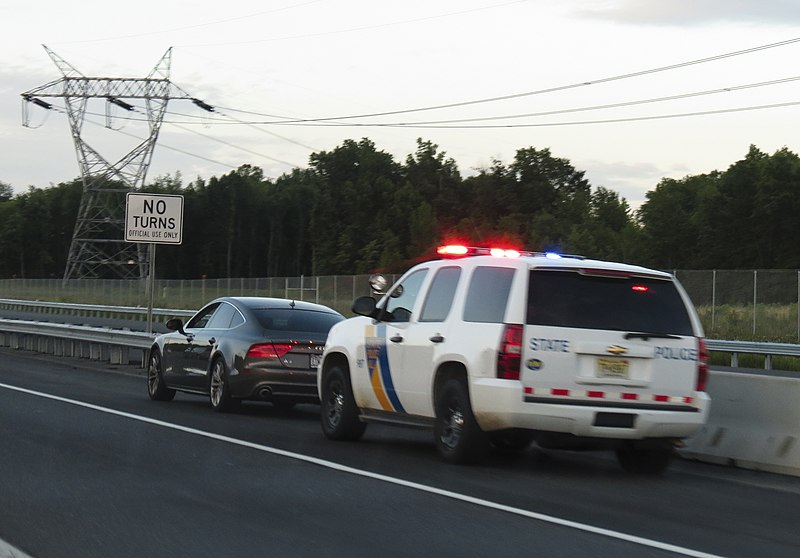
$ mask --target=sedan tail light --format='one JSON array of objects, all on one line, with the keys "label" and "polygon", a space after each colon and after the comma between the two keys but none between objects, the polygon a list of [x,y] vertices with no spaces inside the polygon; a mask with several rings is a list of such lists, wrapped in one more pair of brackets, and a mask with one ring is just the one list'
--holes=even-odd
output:
[{"label": "sedan tail light", "polygon": [[[253,345],[249,348],[245,358],[248,362],[252,360],[279,360],[284,356],[293,348],[293,344],[289,343],[269,343],[261,343]],[[247,367],[243,369],[243,373],[248,373],[249,369]]]}]

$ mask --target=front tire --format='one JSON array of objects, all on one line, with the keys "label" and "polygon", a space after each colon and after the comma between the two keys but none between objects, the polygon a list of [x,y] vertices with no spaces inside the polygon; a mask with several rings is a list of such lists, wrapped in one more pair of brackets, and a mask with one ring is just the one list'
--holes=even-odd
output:
[{"label": "front tire", "polygon": [[449,462],[457,464],[470,464],[480,462],[486,455],[489,445],[489,437],[478,425],[471,408],[467,386],[462,380],[451,379],[445,383],[436,402],[435,435],[435,440],[438,452],[443,459]]},{"label": "front tire", "polygon": [[222,358],[216,358],[212,365],[209,383],[209,397],[212,408],[218,412],[229,412],[235,409],[240,405],[241,401],[231,397],[228,382],[227,368]]},{"label": "front tire", "polygon": [[151,349],[148,361],[147,378],[147,382],[148,394],[151,400],[160,401],[170,401],[175,397],[176,391],[167,387],[163,379],[162,362],[160,351],[155,348]]},{"label": "front tire", "polygon": [[359,412],[353,396],[349,375],[345,369],[337,365],[331,368],[326,375],[323,383],[321,397],[321,424],[324,435],[330,440],[358,440],[363,434],[367,425],[359,420]]}]

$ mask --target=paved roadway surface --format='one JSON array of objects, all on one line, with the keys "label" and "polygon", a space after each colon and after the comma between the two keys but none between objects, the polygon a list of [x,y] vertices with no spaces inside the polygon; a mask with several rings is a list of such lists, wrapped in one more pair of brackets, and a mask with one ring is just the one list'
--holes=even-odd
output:
[{"label": "paved roadway surface", "polygon": [[663,477],[627,476],[609,454],[544,451],[534,448],[520,455],[494,453],[483,466],[459,467],[439,462],[428,431],[370,425],[361,443],[336,443],[325,440],[320,431],[317,405],[304,405],[283,413],[264,403],[245,404],[239,414],[215,414],[203,398],[179,394],[171,404],[149,401],[141,371],[75,359],[60,359],[2,348],[0,360],[0,557],[15,556],[18,550],[34,558],[292,556],[458,556],[637,557],[698,556],[797,558],[800,553],[796,511],[800,508],[800,479],[678,460]]}]

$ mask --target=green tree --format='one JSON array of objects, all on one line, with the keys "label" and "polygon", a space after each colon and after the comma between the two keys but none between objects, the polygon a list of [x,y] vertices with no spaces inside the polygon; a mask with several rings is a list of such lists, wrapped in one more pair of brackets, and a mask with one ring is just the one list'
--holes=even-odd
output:
[{"label": "green tree", "polygon": [[444,152],[438,152],[439,147],[431,142],[417,138],[417,152],[408,156],[402,170],[403,177],[418,191],[422,198],[431,208],[440,226],[446,228],[453,226],[460,219],[468,213],[469,199],[465,194],[463,182],[455,162],[452,158],[448,158]]},{"label": "green tree", "polygon": [[771,268],[795,268],[800,266],[800,251],[795,240],[800,233],[797,216],[800,209],[800,162],[797,155],[784,148],[770,156],[751,145],[745,158],[733,164],[718,177],[717,186],[713,191],[703,191],[700,216],[701,249],[707,266],[726,269]]},{"label": "green tree", "polygon": [[11,185],[4,182],[0,181],[0,203],[8,201],[12,199],[14,194],[13,189]]},{"label": "green tree", "polygon": [[638,216],[643,228],[644,262],[649,265],[667,269],[703,267],[707,251],[701,249],[702,239],[709,229],[704,223],[709,205],[709,201],[716,198],[720,176],[719,172],[704,175],[688,176],[679,180],[665,178],[651,191],[646,194],[646,200],[639,210]]},{"label": "green tree", "polygon": [[573,222],[565,244],[566,251],[580,254],[600,259],[607,259],[619,261],[630,261],[634,251],[632,245],[637,228],[632,219],[630,209],[625,198],[619,198],[619,194],[603,187],[599,187],[590,195],[589,215],[578,222]]},{"label": "green tree", "polygon": [[761,240],[754,248],[754,268],[767,268],[796,269],[800,268],[800,245],[797,241],[800,237],[800,157],[783,147],[764,162],[765,168],[756,192],[753,210],[753,233]]},{"label": "green tree", "polygon": [[364,248],[386,236],[381,236],[382,231],[398,224],[389,222],[390,201],[401,177],[400,168],[390,154],[377,150],[373,142],[365,138],[359,141],[347,140],[333,151],[311,154],[309,170],[314,174],[317,192],[312,211],[311,230],[313,247],[312,270],[317,275],[367,271],[378,267],[385,247],[380,250],[371,249],[373,256],[367,257],[360,253]]},{"label": "green tree", "polygon": [[266,208],[267,226],[263,228],[267,235],[268,248],[266,254],[267,276],[294,276],[312,274],[311,264],[313,255],[313,247],[309,231],[311,223],[311,213],[317,190],[317,180],[313,173],[307,170],[294,169],[291,173],[279,177],[273,185],[268,185],[266,193]]}]

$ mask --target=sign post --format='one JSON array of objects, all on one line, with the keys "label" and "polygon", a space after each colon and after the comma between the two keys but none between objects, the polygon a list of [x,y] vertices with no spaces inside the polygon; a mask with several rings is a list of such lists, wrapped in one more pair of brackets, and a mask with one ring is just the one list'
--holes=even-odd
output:
[{"label": "sign post", "polygon": [[135,193],[130,191],[126,196],[125,241],[129,242],[142,243],[149,243],[148,303],[147,314],[147,332],[152,334],[152,313],[154,301],[156,244],[169,244],[178,245],[182,243],[183,216],[183,196],[178,195]]}]

